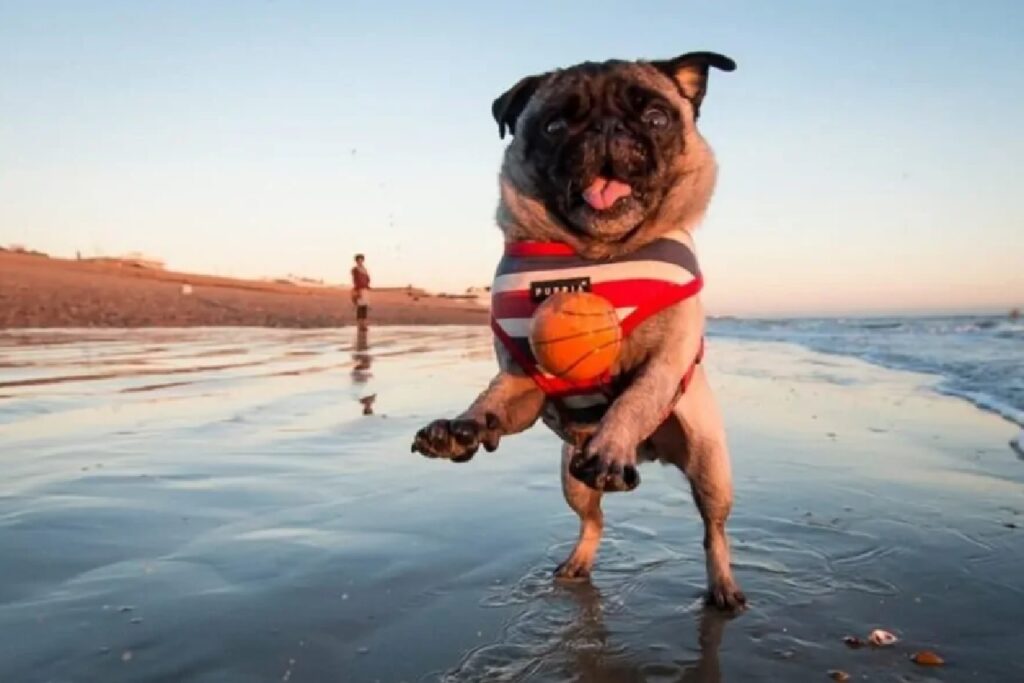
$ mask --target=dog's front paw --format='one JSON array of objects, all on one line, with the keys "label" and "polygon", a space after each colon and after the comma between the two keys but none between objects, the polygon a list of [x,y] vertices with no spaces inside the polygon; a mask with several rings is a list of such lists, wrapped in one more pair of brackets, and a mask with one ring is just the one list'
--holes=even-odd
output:
[{"label": "dog's front paw", "polygon": [[635,463],[636,449],[602,438],[600,431],[585,447],[581,452],[577,452],[570,461],[568,470],[573,477],[595,490],[608,492],[633,490],[640,484],[640,476]]},{"label": "dog's front paw", "polygon": [[449,459],[454,462],[460,463],[470,461],[482,444],[487,451],[496,450],[498,443],[498,427],[497,418],[492,414],[487,414],[484,425],[473,419],[436,420],[417,432],[411,448],[411,452],[418,452],[427,457]]}]

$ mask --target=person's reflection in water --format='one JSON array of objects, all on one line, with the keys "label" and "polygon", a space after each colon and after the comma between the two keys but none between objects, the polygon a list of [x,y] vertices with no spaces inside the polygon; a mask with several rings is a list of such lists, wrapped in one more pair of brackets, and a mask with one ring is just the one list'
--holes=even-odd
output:
[{"label": "person's reflection in water", "polygon": [[364,327],[358,327],[356,334],[356,339],[352,356],[354,364],[351,374],[354,382],[360,384],[365,384],[372,376],[371,368],[372,366],[372,356],[368,353],[369,349],[368,336],[368,329]]},{"label": "person's reflection in water", "polygon": [[[353,365],[351,372],[352,381],[356,385],[365,385],[372,377],[372,356],[369,351],[368,328],[360,325],[356,332],[356,338],[352,355]],[[368,416],[373,414],[373,405],[377,394],[357,396],[357,400],[362,406],[362,414]]]},{"label": "person's reflection in water", "polygon": [[[556,594],[570,597],[576,604],[576,617],[559,637],[560,644],[559,651],[567,654],[569,659],[564,663],[574,679],[594,683],[641,683],[649,679],[649,669],[647,664],[630,655],[629,644],[615,642],[615,637],[609,633],[604,623],[602,598],[598,589],[588,582],[577,584],[559,584]],[[699,653],[697,661],[685,667],[680,674],[678,683],[721,683],[722,679],[719,657],[725,627],[730,617],[709,609],[703,609],[697,616],[697,630]]]}]

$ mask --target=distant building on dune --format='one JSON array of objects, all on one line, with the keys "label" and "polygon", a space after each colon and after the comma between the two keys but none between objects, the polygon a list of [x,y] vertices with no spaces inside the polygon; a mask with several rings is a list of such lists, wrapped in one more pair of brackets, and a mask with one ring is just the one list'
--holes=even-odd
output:
[{"label": "distant building on dune", "polygon": [[467,290],[467,295],[481,305],[489,307],[491,302],[491,286],[483,286],[481,287],[469,287]]},{"label": "distant building on dune", "polygon": [[330,286],[321,279],[314,278],[292,274],[288,274],[286,277],[274,279],[276,282],[294,285],[310,287],[327,287]]},{"label": "distant building on dune", "polygon": [[4,251],[16,254],[30,255],[35,256],[48,257],[49,255],[43,252],[29,248],[24,245],[16,243],[11,243],[5,248],[0,246],[0,251]]},{"label": "distant building on dune", "polygon": [[129,252],[121,256],[111,258],[111,260],[127,266],[160,270],[165,269],[165,263],[163,260],[147,256],[139,252]]}]

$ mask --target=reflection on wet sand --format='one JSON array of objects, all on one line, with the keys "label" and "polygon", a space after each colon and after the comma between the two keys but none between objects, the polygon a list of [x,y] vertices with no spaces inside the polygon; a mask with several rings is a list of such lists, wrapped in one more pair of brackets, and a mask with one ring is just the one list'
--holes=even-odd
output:
[{"label": "reflection on wet sand", "polygon": [[356,337],[353,349],[352,357],[354,364],[351,373],[354,382],[359,383],[366,383],[372,376],[371,368],[372,368],[373,357],[369,352],[369,329],[365,326],[356,327]]},{"label": "reflection on wet sand", "polygon": [[[550,574],[575,540],[576,520],[559,493],[557,440],[540,428],[506,439],[498,451],[459,466],[409,455],[409,438],[426,420],[462,410],[494,372],[490,335],[484,327],[346,330],[183,330],[0,332],[0,460],[0,633],[18,635],[0,643],[0,675],[6,681],[401,681],[742,682],[824,680],[828,670],[844,669],[858,680],[1024,680],[1019,623],[1024,604],[1019,572],[1024,563],[1024,470],[1007,447],[1006,423],[963,402],[931,393],[928,379],[782,345],[715,340],[707,362],[729,420],[737,494],[731,525],[736,572],[751,600],[751,609],[731,622],[701,608],[704,574],[699,518],[676,471],[649,467],[637,492],[606,497],[606,532],[591,584],[560,584]],[[883,651],[849,650],[841,638],[880,627],[897,633],[902,642]],[[950,664],[926,678],[908,660],[914,649],[934,649]]]},{"label": "reflection on wet sand", "polygon": [[499,643],[479,648],[469,653],[461,663],[442,677],[444,683],[533,680],[554,681],[585,681],[589,683],[641,683],[652,680],[676,683],[721,683],[722,677],[719,655],[726,627],[733,618],[711,609],[679,613],[675,619],[681,641],[667,645],[681,653],[694,650],[685,642],[687,633],[695,629],[696,657],[678,659],[674,662],[645,661],[642,655],[644,648],[619,637],[606,625],[605,612],[614,602],[609,601],[594,584],[587,582],[556,582],[506,626]]},{"label": "reflection on wet sand", "polygon": [[360,398],[359,401],[363,406],[363,410],[362,414],[368,416],[373,415],[373,406],[376,399],[376,393],[371,395],[365,396]]},{"label": "reflection on wet sand", "polygon": [[[369,351],[369,326],[364,323],[356,327],[356,336],[352,354],[353,366],[351,373],[353,383],[360,385],[366,384],[372,377],[372,369],[373,358]],[[373,407],[376,399],[376,394],[357,397],[358,402],[362,405],[362,414],[369,417],[375,413]]]}]

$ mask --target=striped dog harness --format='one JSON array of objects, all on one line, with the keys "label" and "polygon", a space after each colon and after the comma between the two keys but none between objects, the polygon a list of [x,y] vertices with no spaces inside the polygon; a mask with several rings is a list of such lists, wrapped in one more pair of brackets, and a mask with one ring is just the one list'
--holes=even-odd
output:
[{"label": "striped dog harness", "polygon": [[[512,358],[537,384],[549,398],[543,420],[557,433],[574,435],[596,424],[614,399],[628,384],[625,378],[606,375],[584,383],[574,383],[548,373],[538,364],[530,347],[528,336],[532,316],[539,305],[552,293],[568,291],[590,291],[607,299],[616,309],[624,338],[651,316],[700,292],[703,282],[689,236],[685,231],[674,231],[626,255],[606,260],[589,260],[577,255],[568,244],[543,242],[507,243],[492,285],[492,330]],[[686,387],[702,355],[702,348],[682,379],[674,404]]]}]

